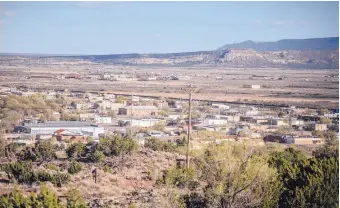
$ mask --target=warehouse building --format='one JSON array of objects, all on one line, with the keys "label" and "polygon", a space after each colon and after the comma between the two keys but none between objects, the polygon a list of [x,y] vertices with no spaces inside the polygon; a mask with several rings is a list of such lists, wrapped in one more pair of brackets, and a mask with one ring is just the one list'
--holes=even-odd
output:
[{"label": "warehouse building", "polygon": [[69,131],[78,134],[82,135],[95,137],[99,137],[99,134],[103,134],[104,132],[104,128],[98,125],[87,122],[73,121],[45,121],[47,122],[39,123],[34,123],[26,124],[28,123],[23,123],[23,125],[15,127],[14,132],[18,132],[26,133],[34,135],[53,135],[54,132],[61,129]]}]

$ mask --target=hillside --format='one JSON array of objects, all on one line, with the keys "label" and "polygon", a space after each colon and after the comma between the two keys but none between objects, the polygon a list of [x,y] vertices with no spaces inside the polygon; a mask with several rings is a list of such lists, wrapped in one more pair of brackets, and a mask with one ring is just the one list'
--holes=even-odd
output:
[{"label": "hillside", "polygon": [[257,43],[250,41],[234,44],[226,45],[217,50],[211,51],[186,52],[180,53],[152,54],[123,54],[101,55],[67,56],[52,56],[30,57],[17,55],[15,56],[0,56],[0,64],[4,65],[27,64],[98,64],[131,65],[170,66],[199,66],[245,68],[290,68],[313,69],[337,69],[339,64],[338,36],[335,38],[321,38],[298,40],[282,40],[275,42],[267,42]]},{"label": "hillside", "polygon": [[223,50],[231,48],[234,49],[244,49],[244,48],[257,50],[258,51],[270,51],[293,50],[303,51],[310,50],[334,50],[339,48],[339,37],[331,37],[329,38],[323,38],[301,39],[286,39],[280,40],[276,42],[262,42],[246,41],[239,43],[227,44],[217,50]]}]

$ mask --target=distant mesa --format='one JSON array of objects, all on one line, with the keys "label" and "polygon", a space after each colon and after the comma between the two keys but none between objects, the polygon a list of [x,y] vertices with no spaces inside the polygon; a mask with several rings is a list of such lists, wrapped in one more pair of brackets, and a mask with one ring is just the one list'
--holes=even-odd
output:
[{"label": "distant mesa", "polygon": [[60,64],[65,62],[94,64],[124,65],[135,66],[177,66],[182,67],[205,66],[219,66],[235,68],[286,68],[309,69],[339,69],[339,37],[331,37],[329,38],[293,39],[285,39],[274,42],[257,42],[249,40],[243,42],[225,45],[215,50],[209,51],[184,52],[176,53],[144,54],[133,53],[127,54],[91,55],[68,55],[64,56],[42,55],[39,56],[35,55],[30,56],[26,54],[22,55],[16,53],[16,57],[30,57],[25,59],[9,58],[10,54],[3,54],[0,57],[0,64],[4,65],[11,64],[52,64]]},{"label": "distant mesa", "polygon": [[247,48],[249,49],[253,49],[257,51],[270,51],[293,50],[301,51],[312,50],[334,50],[339,48],[339,37],[331,37],[327,38],[321,38],[299,39],[285,39],[274,42],[255,42],[250,40],[239,43],[229,44],[225,45],[217,50],[223,50],[232,48],[235,49],[243,49]]}]

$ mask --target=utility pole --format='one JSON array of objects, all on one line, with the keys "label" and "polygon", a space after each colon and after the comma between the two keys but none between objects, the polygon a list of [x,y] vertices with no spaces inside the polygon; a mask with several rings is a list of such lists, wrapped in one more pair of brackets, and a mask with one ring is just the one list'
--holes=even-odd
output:
[{"label": "utility pole", "polygon": [[131,99],[130,112],[130,136],[132,139],[132,113],[133,99],[133,95],[131,95]]},{"label": "utility pole", "polygon": [[190,147],[191,131],[191,105],[192,97],[192,93],[195,93],[198,89],[192,86],[192,84],[191,84],[186,88],[182,88],[184,91],[189,93],[189,112],[188,129],[188,137],[187,146],[186,159],[186,163],[188,169],[189,167],[189,155]]}]

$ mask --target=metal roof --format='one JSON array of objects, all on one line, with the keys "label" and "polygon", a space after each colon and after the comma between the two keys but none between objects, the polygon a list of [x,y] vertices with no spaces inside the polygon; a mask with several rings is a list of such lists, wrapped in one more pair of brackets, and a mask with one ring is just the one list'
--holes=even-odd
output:
[{"label": "metal roof", "polygon": [[92,126],[94,127],[98,127],[98,125],[90,123],[90,122],[71,121],[70,121],[45,121],[47,122],[39,123],[31,123],[33,124],[25,123],[24,126],[27,127],[33,128],[52,127],[59,127],[57,128],[66,127],[88,127]]},{"label": "metal roof", "polygon": [[[132,106],[132,109],[135,110],[157,110],[159,109],[155,106]],[[126,106],[123,108],[131,109],[131,106]]]}]

